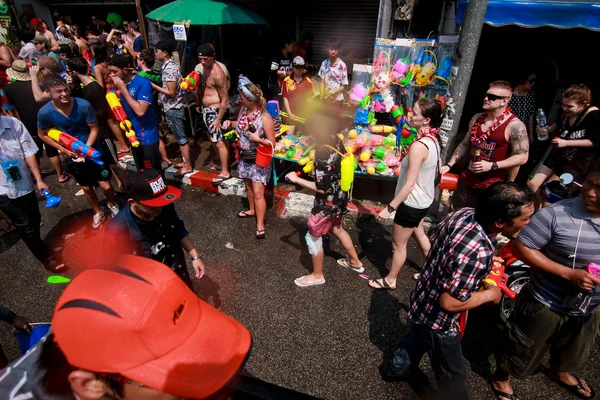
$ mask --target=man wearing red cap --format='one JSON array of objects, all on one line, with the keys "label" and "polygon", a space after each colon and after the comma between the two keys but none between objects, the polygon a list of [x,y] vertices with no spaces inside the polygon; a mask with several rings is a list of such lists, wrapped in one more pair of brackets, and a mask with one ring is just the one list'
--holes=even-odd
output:
[{"label": "man wearing red cap", "polygon": [[30,24],[35,28],[37,37],[41,37],[47,40],[50,45],[50,49],[48,50],[53,50],[57,49],[59,44],[54,35],[51,31],[45,28],[43,21],[36,17],[31,19]]},{"label": "man wearing red cap", "polygon": [[[166,184],[158,171],[153,169],[148,169],[129,173],[128,190],[128,205],[113,219],[109,223],[106,230],[107,248],[114,252],[119,251],[141,255],[161,262],[174,270],[189,287],[193,287],[188,271],[183,249],[190,255],[196,278],[201,278],[204,274],[204,265],[182,221],[177,214],[173,204],[181,195],[181,190]],[[130,243],[124,244],[123,239]]]},{"label": "man wearing red cap", "polygon": [[246,359],[251,343],[251,335],[243,325],[201,300],[171,271],[154,260],[128,255],[111,260],[103,260],[102,266],[82,271],[67,287],[57,303],[52,321],[52,333],[14,364],[0,372],[0,398],[25,399],[68,399],[91,400],[112,399],[145,400],[203,399],[212,395],[224,386],[238,371]]}]

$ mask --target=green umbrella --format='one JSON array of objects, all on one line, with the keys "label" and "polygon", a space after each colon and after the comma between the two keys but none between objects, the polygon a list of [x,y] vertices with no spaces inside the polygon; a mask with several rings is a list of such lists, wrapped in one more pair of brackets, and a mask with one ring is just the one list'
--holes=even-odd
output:
[{"label": "green umbrella", "polygon": [[216,25],[235,24],[258,25],[269,25],[260,15],[244,6],[228,0],[176,0],[150,12],[146,17],[149,19],[161,22],[174,23],[186,21],[190,21],[190,25]]}]

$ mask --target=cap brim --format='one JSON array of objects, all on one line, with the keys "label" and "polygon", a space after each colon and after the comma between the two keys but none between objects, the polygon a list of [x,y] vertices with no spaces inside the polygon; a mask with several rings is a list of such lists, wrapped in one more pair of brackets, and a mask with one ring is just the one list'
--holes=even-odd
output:
[{"label": "cap brim", "polygon": [[122,375],[136,382],[161,392],[187,399],[200,399],[208,397],[223,387],[240,369],[249,351],[252,341],[250,332],[240,323],[198,298],[200,315],[198,326],[185,342],[171,352],[160,358],[125,371],[121,371]]},{"label": "cap brim", "polygon": [[181,197],[181,190],[171,185],[167,185],[167,191],[158,197],[152,199],[140,201],[141,204],[151,207],[163,207],[168,205],[172,203]]}]

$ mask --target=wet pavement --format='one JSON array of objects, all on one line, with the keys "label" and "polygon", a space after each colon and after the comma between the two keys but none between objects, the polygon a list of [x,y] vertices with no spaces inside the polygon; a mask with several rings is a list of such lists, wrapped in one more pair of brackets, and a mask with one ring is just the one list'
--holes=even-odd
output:
[{"label": "wet pavement", "polygon": [[[294,279],[311,271],[311,260],[303,241],[305,226],[304,221],[279,219],[271,205],[267,218],[267,238],[259,242],[254,237],[254,221],[235,217],[243,207],[241,197],[216,197],[186,186],[176,207],[198,248],[207,268],[207,275],[195,283],[195,291],[200,297],[244,323],[252,333],[254,342],[251,355],[246,366],[246,373],[259,379],[317,397],[332,399],[394,399],[431,398],[429,384],[416,378],[409,383],[386,383],[381,380],[377,366],[407,329],[406,316],[409,295],[414,285],[412,275],[422,260],[419,250],[411,242],[408,265],[401,272],[397,291],[374,291],[354,272],[338,266],[334,259],[341,257],[341,246],[334,240],[326,241],[327,257],[325,263],[326,285],[301,289],[292,284]],[[14,233],[0,235],[0,264],[3,268],[0,283],[0,302],[35,322],[50,321],[54,305],[65,285],[46,284],[47,274]],[[42,202],[43,234],[60,240],[54,245],[61,248],[67,260],[85,251],[78,243],[78,237],[92,237],[91,214],[84,198],[73,195],[78,189],[72,180],[63,185],[57,184],[55,175],[47,178],[54,195],[64,196],[62,204],[57,209],[44,209]],[[497,308],[485,307],[471,313],[466,334],[463,340],[464,354],[468,362],[470,391],[474,399],[494,399],[486,380],[493,367],[494,342],[498,339]],[[368,275],[374,277],[384,274],[391,260],[390,228],[379,226],[371,216],[345,223],[357,246]],[[530,379],[514,383],[522,399],[560,399],[571,398],[568,392],[552,383],[539,372]],[[600,349],[595,346],[587,363],[577,372],[600,390],[600,376],[594,367],[600,363]],[[10,360],[18,356],[16,343],[8,326],[0,325],[0,340]],[[422,371],[433,380],[426,356],[421,365]],[[233,243],[233,249],[227,248],[226,243]]]}]

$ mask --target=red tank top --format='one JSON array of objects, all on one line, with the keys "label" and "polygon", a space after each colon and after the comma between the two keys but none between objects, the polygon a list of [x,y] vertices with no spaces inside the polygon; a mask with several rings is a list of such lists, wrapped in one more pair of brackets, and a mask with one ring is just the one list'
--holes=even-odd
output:
[{"label": "red tank top", "polygon": [[[506,137],[505,132],[508,125],[516,116],[513,114],[487,137],[483,144],[475,144],[471,142],[471,150],[470,157],[471,163],[474,159],[476,150],[480,151],[481,160],[485,161],[496,162],[504,160],[509,156],[509,143]],[[467,168],[462,173],[460,178],[463,184],[474,189],[484,189],[496,182],[502,182],[506,180],[507,170],[502,170],[490,171],[483,173],[476,174]],[[481,125],[477,129],[477,136],[482,135]]]}]

